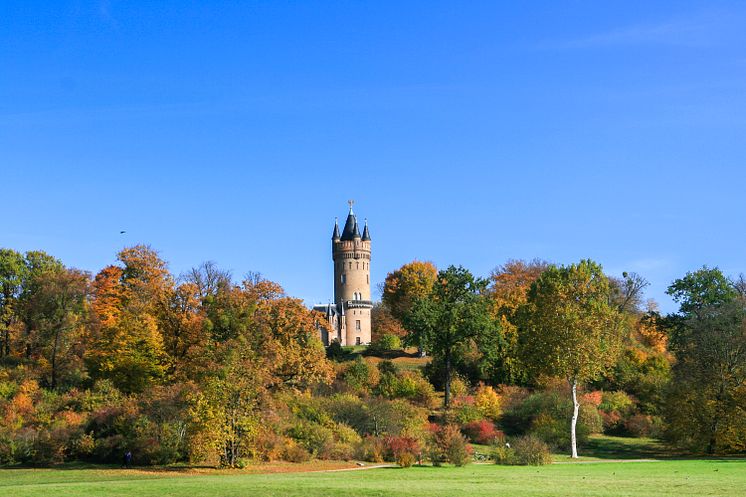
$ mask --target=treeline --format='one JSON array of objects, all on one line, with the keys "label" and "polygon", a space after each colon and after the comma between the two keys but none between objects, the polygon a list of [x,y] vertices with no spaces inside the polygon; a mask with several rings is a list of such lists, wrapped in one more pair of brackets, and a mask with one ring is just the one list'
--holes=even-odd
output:
[{"label": "treeline", "polygon": [[[238,282],[215,264],[205,263],[176,278],[153,249],[139,245],[120,251],[116,263],[92,275],[73,269],[48,254],[0,249],[0,464],[47,464],[67,461],[116,462],[129,450],[137,464],[196,463],[236,467],[254,460],[356,459],[373,461],[392,460],[410,466],[416,459],[464,464],[474,457],[469,442],[494,446],[498,459],[531,461],[549,445],[567,450],[593,433],[657,436],[688,450],[716,453],[745,451],[746,364],[744,284],[727,279],[718,270],[703,268],[673,283],[669,291],[682,307],[677,315],[661,316],[653,305],[642,300],[646,281],[633,273],[610,279],[591,261],[560,267],[541,262],[510,261],[482,280],[461,267],[438,271],[431,263],[413,262],[389,274],[382,288],[383,300],[373,311],[375,343],[361,355],[334,344],[325,351],[320,342],[318,326],[325,321],[274,283],[252,274]],[[512,439],[521,454],[505,454],[505,437]],[[421,361],[400,349],[406,346],[428,357]],[[424,368],[401,368],[401,360]]]},{"label": "treeline", "polygon": [[647,281],[633,272],[610,278],[592,260],[561,267],[537,260],[529,262],[513,260],[495,269],[487,279],[478,278],[460,267],[438,271],[432,263],[414,261],[389,274],[381,288],[383,300],[373,311],[373,327],[377,342],[388,343],[397,340],[433,355],[424,372],[433,385],[445,391],[445,405],[454,397],[460,409],[470,410],[468,397],[451,396],[452,384],[500,386],[504,410],[496,425],[510,434],[533,433],[554,446],[575,451],[574,439],[602,431],[610,434],[657,437],[682,450],[711,453],[746,452],[746,285],[742,276],[731,280],[719,270],[704,267],[673,282],[667,291],[680,306],[680,312],[662,317],[654,301],[643,299]]}]

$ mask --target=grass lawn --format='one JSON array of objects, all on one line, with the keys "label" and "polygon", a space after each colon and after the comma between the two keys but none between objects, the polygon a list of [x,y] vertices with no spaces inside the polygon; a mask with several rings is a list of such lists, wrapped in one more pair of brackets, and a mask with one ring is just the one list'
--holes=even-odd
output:
[{"label": "grass lawn", "polygon": [[285,473],[263,474],[229,473],[208,474],[108,469],[0,469],[0,495],[17,497],[34,496],[131,496],[138,497],[161,496],[219,496],[223,497],[240,496],[264,497],[269,496],[416,496],[429,497],[462,496],[673,496],[712,496],[725,497],[746,495],[746,460],[668,460],[657,462],[616,462],[592,464],[561,464],[539,467],[510,467],[491,465],[472,465],[462,468],[438,468],[380,469],[319,473]]}]

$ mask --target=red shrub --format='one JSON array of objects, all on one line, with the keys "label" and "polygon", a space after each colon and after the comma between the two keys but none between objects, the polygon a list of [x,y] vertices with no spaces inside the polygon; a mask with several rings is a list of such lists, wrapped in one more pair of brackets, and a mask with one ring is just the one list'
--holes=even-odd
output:
[{"label": "red shrub", "polygon": [[402,467],[411,467],[417,459],[421,451],[420,444],[415,438],[409,437],[401,437],[393,436],[386,439],[388,449],[391,453],[396,463]]},{"label": "red shrub", "polygon": [[494,423],[487,420],[481,420],[479,421],[473,421],[464,425],[461,430],[471,442],[486,445],[491,443],[496,439],[505,436],[502,432],[496,429]]}]

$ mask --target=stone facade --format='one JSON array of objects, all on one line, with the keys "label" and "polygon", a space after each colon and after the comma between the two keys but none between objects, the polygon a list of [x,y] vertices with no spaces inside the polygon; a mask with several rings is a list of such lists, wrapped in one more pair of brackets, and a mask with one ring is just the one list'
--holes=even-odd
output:
[{"label": "stone facade", "polygon": [[372,303],[370,289],[371,240],[366,220],[362,235],[350,201],[350,210],[343,230],[341,234],[336,220],[332,237],[332,256],[334,267],[334,303],[313,306],[314,310],[324,313],[326,320],[321,327],[321,338],[326,346],[336,340],[342,345],[370,344],[371,338],[371,315]]}]

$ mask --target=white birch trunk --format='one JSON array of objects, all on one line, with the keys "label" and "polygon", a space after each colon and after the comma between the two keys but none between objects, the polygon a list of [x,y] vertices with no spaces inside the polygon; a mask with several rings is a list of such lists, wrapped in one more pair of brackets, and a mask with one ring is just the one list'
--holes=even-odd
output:
[{"label": "white birch trunk", "polygon": [[573,414],[571,422],[571,446],[572,454],[571,456],[573,459],[578,458],[577,448],[576,433],[576,426],[578,418],[579,412],[579,404],[577,396],[577,378],[573,378],[569,379],[571,388],[573,405]]}]

